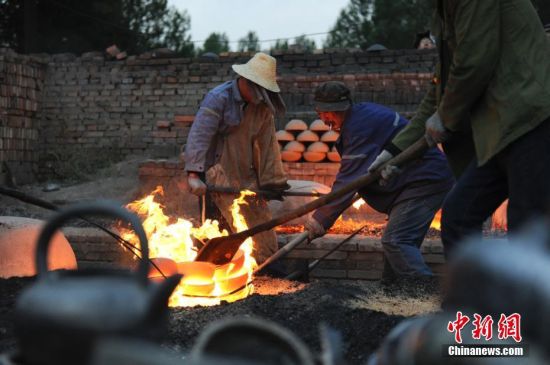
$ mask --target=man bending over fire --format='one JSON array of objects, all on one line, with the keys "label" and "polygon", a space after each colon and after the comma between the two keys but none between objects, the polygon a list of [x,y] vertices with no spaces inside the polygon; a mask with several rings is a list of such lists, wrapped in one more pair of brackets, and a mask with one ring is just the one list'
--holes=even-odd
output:
[{"label": "man bending over fire", "polygon": [[[443,154],[435,147],[428,150],[422,158],[406,166],[396,178],[389,180],[382,179],[379,184],[373,184],[357,192],[370,206],[380,212],[388,214],[389,218],[382,237],[382,243],[386,259],[384,273],[385,278],[393,276],[428,276],[433,274],[425,263],[420,252],[420,246],[436,213],[454,182],[451,171]],[[335,130],[340,131],[340,136],[336,143],[336,147],[341,157],[341,165],[332,188],[333,191],[367,173],[369,167],[376,157],[400,130],[409,122],[390,108],[372,103],[352,103],[350,90],[342,83],[331,81],[322,84],[316,88],[314,95],[315,108],[321,119]],[[342,198],[316,210],[306,224],[311,240],[324,235],[343,211],[351,205],[355,192],[351,192]]]},{"label": "man bending over fire", "polygon": [[[284,104],[279,94],[280,89],[276,82],[276,60],[267,54],[258,53],[244,65],[233,65],[233,70],[239,75],[236,79],[217,86],[206,95],[196,115],[188,137],[184,157],[186,170],[188,175],[187,182],[190,192],[198,196],[204,196],[207,192],[206,180],[211,185],[236,188],[260,189],[280,192],[289,188],[282,164],[278,144],[275,137],[274,114],[284,114],[285,110]],[[257,197],[240,208],[249,228],[272,218],[264,198]],[[255,248],[254,257],[260,264],[278,249],[275,232],[269,231],[254,236]],[[227,222],[232,225],[230,207],[236,195],[210,193],[207,199],[211,198]]]}]

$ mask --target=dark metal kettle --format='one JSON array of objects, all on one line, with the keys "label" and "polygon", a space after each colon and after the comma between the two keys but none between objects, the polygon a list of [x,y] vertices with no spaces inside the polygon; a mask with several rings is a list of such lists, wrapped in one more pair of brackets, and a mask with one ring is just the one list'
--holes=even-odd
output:
[{"label": "dark metal kettle", "polygon": [[[95,342],[99,338],[106,336],[154,337],[162,334],[168,313],[167,300],[181,279],[181,274],[174,275],[161,282],[153,282],[148,279],[149,254],[147,237],[137,216],[115,204],[103,201],[87,204],[80,204],[61,211],[46,223],[38,239],[36,258],[37,280],[34,284],[22,292],[16,303],[15,312],[15,327],[21,354],[27,364],[87,364]],[[56,231],[71,218],[79,217],[84,215],[103,215],[129,222],[140,240],[141,256],[136,271],[108,269],[95,269],[47,272],[47,254],[50,240]]]}]

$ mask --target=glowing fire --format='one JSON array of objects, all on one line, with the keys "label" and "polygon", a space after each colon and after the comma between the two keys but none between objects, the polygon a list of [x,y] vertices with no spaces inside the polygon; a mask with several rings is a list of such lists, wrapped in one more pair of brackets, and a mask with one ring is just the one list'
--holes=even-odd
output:
[{"label": "glowing fire", "polygon": [[358,200],[353,203],[353,207],[358,210],[362,206],[367,203],[362,199],[360,199]]},{"label": "glowing fire", "polygon": [[436,212],[436,213],[433,220],[432,221],[430,227],[439,231],[441,230],[441,209]]},{"label": "glowing fire", "polygon": [[[229,235],[226,230],[220,231],[218,222],[207,220],[201,227],[195,228],[190,221],[180,218],[171,224],[170,219],[164,214],[161,204],[155,202],[155,197],[164,194],[163,189],[159,186],[149,195],[144,198],[128,204],[127,208],[138,214],[143,220],[143,225],[149,240],[150,256],[161,272],[153,267],[150,272],[151,280],[163,280],[163,275],[168,276],[179,272],[184,275],[182,279],[169,300],[169,305],[173,307],[181,306],[210,305],[216,305],[223,301],[231,302],[244,298],[253,292],[252,274],[257,265],[256,261],[252,256],[254,242],[250,237],[242,244],[238,252],[230,263],[220,266],[205,262],[193,262],[197,255],[197,250],[194,246],[193,237],[201,242],[207,239]],[[237,232],[248,229],[245,219],[240,213],[240,205],[248,204],[245,200],[247,196],[251,196],[255,193],[248,191],[242,191],[240,197],[234,200],[231,209],[234,227]],[[131,230],[122,229],[122,237],[137,245],[137,238]]]}]

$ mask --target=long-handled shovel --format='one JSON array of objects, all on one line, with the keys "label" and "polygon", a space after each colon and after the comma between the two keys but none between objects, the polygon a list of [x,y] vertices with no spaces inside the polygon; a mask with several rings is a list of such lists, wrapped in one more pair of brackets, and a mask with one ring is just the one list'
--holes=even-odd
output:
[{"label": "long-handled shovel", "polygon": [[[196,261],[205,261],[220,265],[230,262],[240,246],[245,239],[285,223],[306,214],[339,198],[350,192],[360,189],[378,180],[385,164],[372,174],[367,174],[357,179],[338,190],[310,202],[298,208],[271,220],[241,232],[227,236],[214,238],[208,241],[206,245],[202,247],[197,256]],[[406,165],[409,162],[420,157],[426,152],[429,147],[425,139],[421,138],[407,149],[386,163],[399,167]]]}]

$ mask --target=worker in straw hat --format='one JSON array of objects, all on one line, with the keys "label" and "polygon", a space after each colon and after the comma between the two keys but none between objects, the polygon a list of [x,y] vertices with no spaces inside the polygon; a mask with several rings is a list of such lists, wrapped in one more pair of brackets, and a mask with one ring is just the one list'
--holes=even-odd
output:
[{"label": "worker in straw hat", "polygon": [[[259,189],[273,191],[276,195],[289,188],[282,164],[279,149],[275,136],[274,116],[285,114],[285,106],[279,94],[280,89],[276,81],[276,59],[264,53],[257,53],[245,64],[232,65],[238,78],[219,85],[207,93],[196,115],[188,137],[184,155],[188,189],[193,195],[204,196],[207,192],[207,185],[230,187],[238,189]],[[241,212],[250,228],[271,218],[265,196],[248,198],[248,205],[241,206]],[[215,205],[228,224],[228,229],[234,229],[230,206],[237,195],[210,193],[205,198],[208,218],[218,218],[213,211]],[[267,231],[254,236],[256,260],[260,263],[277,250],[277,241],[274,231]]]}]

